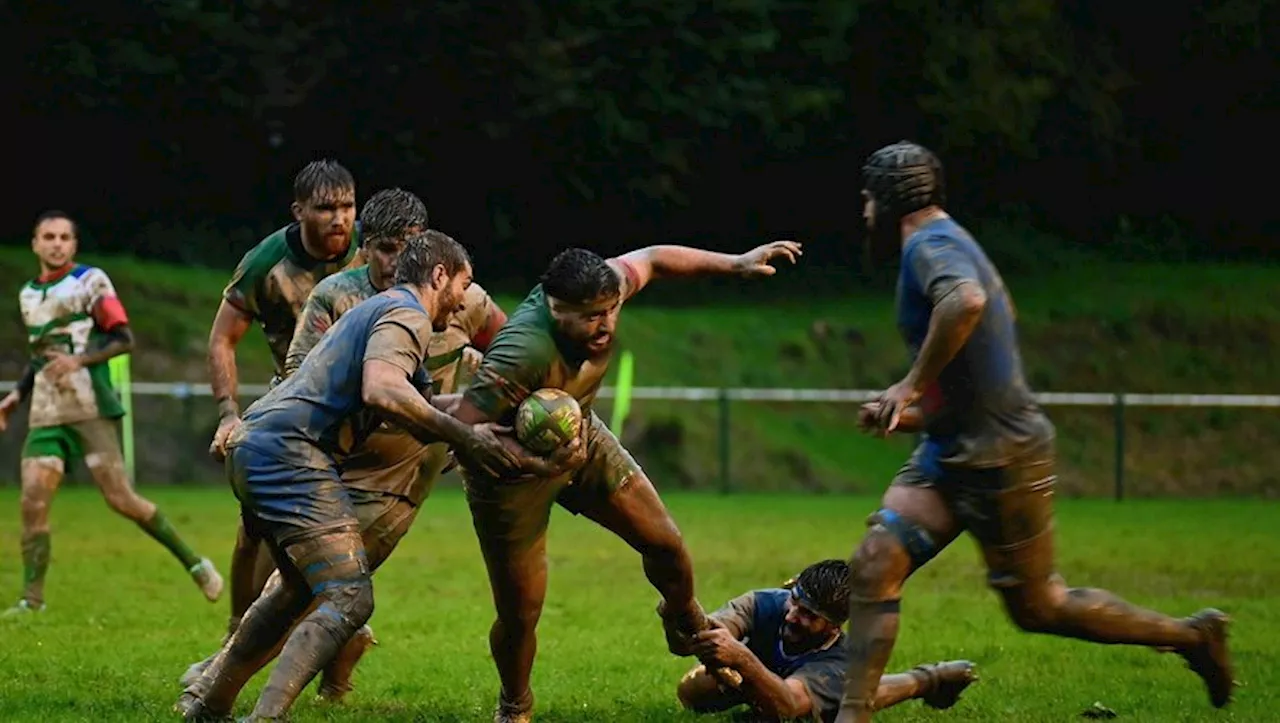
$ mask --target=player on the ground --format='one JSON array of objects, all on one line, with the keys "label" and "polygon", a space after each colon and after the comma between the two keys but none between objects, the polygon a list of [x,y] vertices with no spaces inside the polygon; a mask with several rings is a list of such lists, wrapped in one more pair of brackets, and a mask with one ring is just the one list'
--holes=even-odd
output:
[{"label": "player on the ground", "polygon": [[500,474],[551,474],[562,465],[526,455],[510,438],[499,438],[494,425],[465,425],[427,402],[431,382],[423,367],[431,334],[445,329],[449,315],[459,308],[471,279],[471,265],[465,249],[445,236],[410,238],[397,263],[396,286],[351,309],[325,334],[295,372],[248,408],[241,424],[228,441],[228,473],[250,535],[266,540],[280,569],[280,584],[268,586],[247,612],[240,626],[197,682],[182,693],[178,706],[189,720],[229,714],[238,691],[285,640],[251,718],[265,721],[283,716],[304,687],[366,623],[373,609],[370,563],[349,489],[340,476],[340,466],[384,419],[400,426],[426,445],[443,439],[469,464]]},{"label": "player on the ground", "polygon": [[588,461],[575,474],[536,480],[516,485],[463,464],[466,493],[490,579],[497,617],[490,634],[490,646],[502,684],[495,721],[529,721],[533,705],[530,676],[536,649],[536,629],[547,585],[546,534],[551,508],[556,503],[609,529],[641,553],[646,576],[665,599],[660,611],[671,652],[685,655],[690,636],[707,626],[706,614],[695,599],[692,565],[678,529],[645,473],[590,408],[609,364],[620,307],[655,278],[723,274],[755,278],[775,274],[771,261],[782,259],[794,262],[801,252],[798,243],[776,242],[736,256],[677,246],[653,246],[608,261],[585,249],[571,249],[560,253],[492,342],[474,379],[452,412],[466,424],[488,422],[511,423],[518,405],[539,388],[558,388],[575,396],[584,412],[583,435]]},{"label": "player on the ground", "polygon": [[37,218],[31,246],[40,263],[40,276],[22,287],[19,298],[32,358],[16,389],[0,401],[0,432],[7,428],[9,416],[30,397],[29,428],[21,459],[22,553],[25,585],[22,598],[6,615],[43,610],[44,584],[51,553],[49,510],[68,463],[82,458],[111,509],[135,522],[176,556],[211,603],[220,597],[224,581],[210,561],[197,555],[181,538],[161,510],[136,492],[125,470],[119,437],[119,420],[125,413],[118,393],[111,385],[107,360],[132,351],[134,342],[126,313],[107,274],[102,269],[73,262],[78,245],[76,224],[65,212],[49,211]]},{"label": "player on the ground", "polygon": [[925,438],[894,479],[852,560],[849,636],[853,649],[838,721],[842,723],[869,722],[880,677],[892,651],[898,627],[898,608],[903,582],[966,529],[979,542],[989,571],[988,583],[998,592],[1010,617],[1021,629],[1108,644],[1135,644],[1179,653],[1205,682],[1215,708],[1228,704],[1233,684],[1227,641],[1227,615],[1209,608],[1182,620],[1137,607],[1102,589],[1068,587],[1055,571],[1053,541],[1054,427],[1036,403],[1023,375],[1012,301],[997,270],[973,237],[944,211],[944,180],[940,160],[924,147],[904,141],[873,152],[865,165],[864,214],[870,235],[902,248],[897,304],[899,325],[914,360],[909,373],[860,414],[860,422],[882,434],[909,430],[903,414],[917,405]]},{"label": "player on the ground", "polygon": [[[277,381],[283,372],[286,353],[294,332],[298,314],[314,286],[326,277],[358,262],[359,228],[356,222],[356,189],[352,174],[339,163],[327,159],[308,163],[294,178],[292,211],[295,221],[266,237],[243,256],[225,290],[210,331],[208,352],[211,389],[219,410],[219,424],[209,451],[219,460],[225,453],[225,441],[240,422],[236,346],[255,321],[262,328],[271,351]],[[261,582],[274,567],[266,550],[249,539],[241,526],[237,531],[229,578],[231,612],[227,634],[234,630],[245,610],[261,592]]]},{"label": "player on the ground", "polygon": [[[738,671],[743,681],[736,689],[723,687],[701,664],[689,671],[677,686],[677,696],[685,708],[701,713],[721,712],[744,704],[752,710],[752,720],[810,719],[829,722],[838,712],[849,655],[848,641],[841,628],[848,615],[848,562],[832,559],[812,564],[781,588],[757,589],[739,596],[708,616],[716,627],[698,634],[693,652],[704,661]],[[951,708],[968,685],[977,680],[972,662],[951,661],[918,666],[907,673],[882,676],[875,698],[875,708],[879,710],[916,697],[935,709]]]},{"label": "player on the ground", "polygon": [[[399,188],[376,192],[365,203],[358,220],[361,242],[360,252],[367,264],[327,276],[316,283],[299,312],[294,310],[294,298],[278,304],[277,323],[296,317],[279,373],[281,377],[286,377],[298,368],[303,358],[340,314],[359,302],[393,285],[396,260],[408,237],[420,233],[429,222],[426,206],[416,195]],[[243,563],[232,575],[252,576],[252,580],[243,580],[238,590],[233,581],[233,594],[260,591],[275,568],[265,550],[260,554],[267,559],[260,564],[246,565],[253,558],[238,553],[253,546],[240,534],[235,559]],[[213,655],[191,665],[180,679],[184,687],[195,680],[212,659]],[[362,629],[349,647],[362,653],[365,647],[373,642],[372,633],[367,627]],[[343,664],[336,661],[325,672],[322,690],[338,690],[330,684],[335,668]],[[233,611],[232,628],[252,601],[238,600]]]}]

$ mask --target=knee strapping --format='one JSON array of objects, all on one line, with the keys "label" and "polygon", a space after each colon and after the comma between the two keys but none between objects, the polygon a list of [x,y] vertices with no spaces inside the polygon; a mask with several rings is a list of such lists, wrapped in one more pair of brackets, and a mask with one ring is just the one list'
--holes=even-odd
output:
[{"label": "knee strapping", "polygon": [[369,620],[374,610],[374,599],[372,583],[368,578],[352,581],[336,581],[325,585],[321,595],[322,601],[317,608],[316,621],[342,639],[347,639]]},{"label": "knee strapping", "polygon": [[901,543],[909,555],[913,570],[922,566],[937,555],[938,548],[929,532],[891,509],[881,508],[868,519],[868,525],[881,527]]},{"label": "knee strapping", "polygon": [[29,465],[52,471],[60,474],[65,471],[65,462],[61,457],[49,455],[49,456],[28,457],[23,460],[24,465]]}]

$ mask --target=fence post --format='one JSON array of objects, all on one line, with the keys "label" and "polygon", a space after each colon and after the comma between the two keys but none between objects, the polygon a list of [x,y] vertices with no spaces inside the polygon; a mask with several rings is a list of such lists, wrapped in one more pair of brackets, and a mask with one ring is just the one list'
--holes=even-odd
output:
[{"label": "fence post", "polygon": [[1113,407],[1115,448],[1114,496],[1116,501],[1121,501],[1124,497],[1124,470],[1125,448],[1125,396],[1122,392],[1114,395],[1114,403]]},{"label": "fence post", "polygon": [[[189,438],[192,434],[194,410],[194,393],[189,384],[180,382],[174,385],[172,392],[173,397],[180,401],[182,409],[182,420],[181,429],[184,435]],[[177,479],[170,481],[179,484],[188,484],[191,480],[193,465],[192,454],[180,454],[177,469]]]},{"label": "fence post", "polygon": [[731,428],[729,391],[722,387],[718,392],[719,423],[718,440],[721,486],[721,493],[728,493],[732,491],[730,472],[730,442]]}]

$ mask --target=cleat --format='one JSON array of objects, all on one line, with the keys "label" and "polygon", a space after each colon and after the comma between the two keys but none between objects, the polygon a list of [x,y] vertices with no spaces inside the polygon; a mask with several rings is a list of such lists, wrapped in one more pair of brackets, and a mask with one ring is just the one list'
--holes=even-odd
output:
[{"label": "cleat", "polygon": [[1222,708],[1230,702],[1235,684],[1231,660],[1227,642],[1230,617],[1221,611],[1210,608],[1198,612],[1187,619],[1187,624],[1202,633],[1204,639],[1200,644],[1190,649],[1179,651],[1191,670],[1201,677],[1208,689],[1212,705],[1216,708]]},{"label": "cleat", "polygon": [[975,665],[969,661],[960,660],[917,666],[909,672],[922,681],[927,691],[919,697],[929,707],[941,710],[949,709],[956,704],[962,692],[970,685],[978,680]]},{"label": "cleat", "polygon": [[340,703],[345,696],[353,690],[351,679],[355,666],[368,649],[378,644],[369,625],[364,625],[355,634],[351,640],[341,649],[336,657],[323,671],[318,696],[331,703]]},{"label": "cleat", "polygon": [[209,602],[216,602],[223,592],[224,582],[222,577],[208,558],[202,558],[200,562],[189,570],[190,575]]},{"label": "cleat", "polygon": [[44,603],[33,604],[24,598],[17,603],[3,612],[0,617],[7,618],[21,617],[41,612],[46,608]]},{"label": "cleat", "polygon": [[532,723],[534,699],[532,691],[528,691],[520,701],[513,702],[507,701],[503,695],[499,695],[499,702],[494,714],[494,723]]},{"label": "cleat", "polygon": [[228,713],[215,713],[206,708],[203,700],[193,693],[185,690],[180,696],[174,707],[175,712],[181,713],[184,721],[192,723],[227,723],[235,719]]}]

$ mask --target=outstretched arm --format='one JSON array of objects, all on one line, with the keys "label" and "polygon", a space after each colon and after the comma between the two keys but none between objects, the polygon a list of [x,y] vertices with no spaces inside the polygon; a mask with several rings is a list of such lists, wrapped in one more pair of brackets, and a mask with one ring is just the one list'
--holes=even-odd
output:
[{"label": "outstretched arm", "polygon": [[743,678],[739,690],[749,704],[767,715],[781,719],[797,718],[808,715],[812,709],[812,701],[803,682],[793,678],[784,679],[770,671],[758,657],[727,628],[714,628],[697,634],[693,650],[695,655],[707,666],[716,665],[736,671]]},{"label": "outstretched arm", "polygon": [[776,273],[776,268],[770,264],[775,260],[785,259],[794,264],[802,253],[801,244],[790,241],[776,241],[756,248],[742,254],[727,254],[678,245],[657,245],[644,248],[619,256],[616,260],[630,266],[635,273],[633,295],[655,278],[673,278],[712,275],[737,275],[749,278],[770,276]]}]

